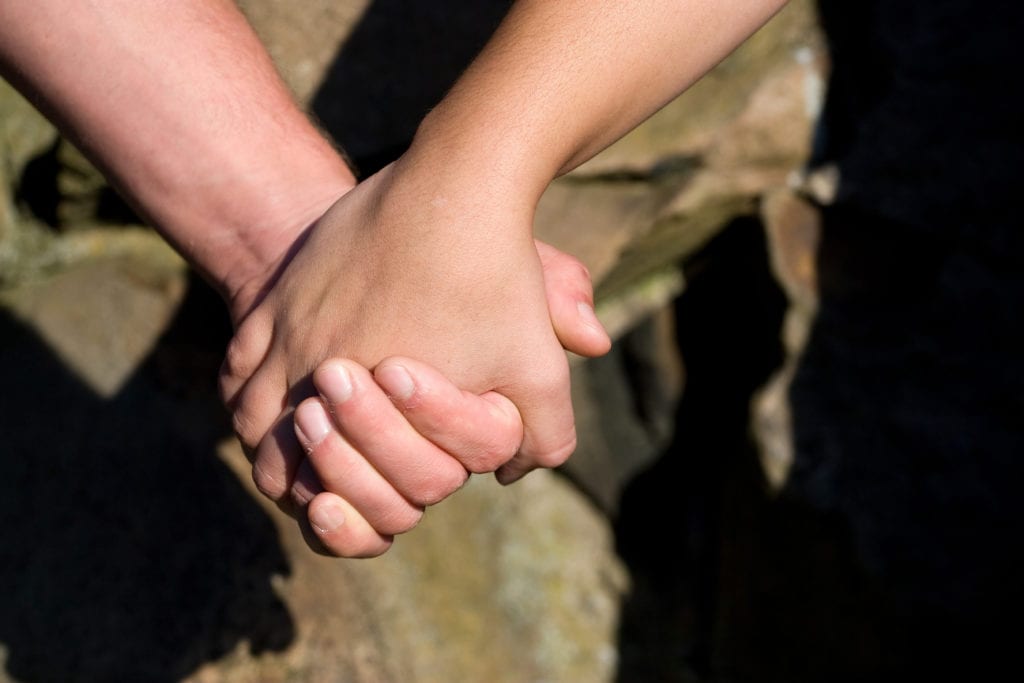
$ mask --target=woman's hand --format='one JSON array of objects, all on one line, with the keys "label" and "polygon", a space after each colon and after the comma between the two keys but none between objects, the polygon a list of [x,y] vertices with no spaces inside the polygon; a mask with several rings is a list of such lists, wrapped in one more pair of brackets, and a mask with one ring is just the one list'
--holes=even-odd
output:
[{"label": "woman's hand", "polygon": [[[236,432],[253,458],[256,484],[270,497],[281,502],[291,488],[302,455],[291,427],[294,406],[314,393],[311,373],[323,359],[342,356],[372,368],[385,356],[400,355],[427,363],[460,388],[477,393],[496,391],[515,404],[524,424],[523,440],[515,455],[498,470],[501,481],[512,481],[534,467],[559,465],[572,452],[575,442],[566,357],[552,326],[538,246],[529,238],[533,206],[509,193],[473,187],[471,192],[450,178],[401,167],[399,161],[343,197],[317,222],[267,294],[242,321],[230,346],[222,375],[222,392],[233,413]],[[411,468],[400,488],[454,490],[465,480],[465,467],[454,457],[449,466],[427,472]],[[589,283],[579,287],[561,268],[552,280],[569,294],[555,304],[579,318],[590,302]],[[577,336],[598,353],[607,349],[607,337],[592,318]],[[413,504],[433,503],[436,496],[414,497]],[[574,260],[568,266],[584,273]]]}]

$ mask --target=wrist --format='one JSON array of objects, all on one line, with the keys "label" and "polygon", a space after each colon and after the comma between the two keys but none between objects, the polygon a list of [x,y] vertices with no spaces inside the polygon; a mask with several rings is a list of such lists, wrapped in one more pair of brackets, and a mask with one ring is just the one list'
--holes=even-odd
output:
[{"label": "wrist", "polygon": [[399,173],[416,170],[429,174],[432,184],[464,191],[484,201],[506,206],[510,204],[523,207],[532,212],[557,172],[558,164],[545,158],[549,150],[537,149],[532,140],[524,139],[514,130],[504,130],[489,124],[486,116],[463,116],[442,106],[430,113],[420,125],[409,149],[396,164],[402,169]]},{"label": "wrist", "polygon": [[314,178],[308,173],[277,178],[275,182],[254,184],[238,193],[230,195],[230,200],[220,210],[215,226],[210,229],[220,236],[206,245],[206,253],[193,259],[194,264],[223,296],[235,322],[245,316],[267,291],[295,251],[308,229],[341,197],[355,186],[355,178],[339,159],[335,166],[322,169]]}]

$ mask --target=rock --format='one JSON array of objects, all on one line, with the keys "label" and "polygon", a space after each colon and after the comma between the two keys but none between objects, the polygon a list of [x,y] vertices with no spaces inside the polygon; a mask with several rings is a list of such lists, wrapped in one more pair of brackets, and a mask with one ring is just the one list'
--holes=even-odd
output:
[{"label": "rock", "polygon": [[[810,139],[805,135],[809,121],[814,120],[820,106],[823,81],[823,42],[816,25],[816,14],[813,3],[800,0],[790,3],[763,28],[701,80],[639,127],[576,171],[580,175],[596,175],[620,171],[649,172],[669,160],[702,155],[717,148],[716,154],[727,155],[734,150],[763,148],[763,157],[779,158],[779,142],[787,149],[806,149]],[[745,128],[754,122],[757,136],[734,137],[733,121]],[[756,120],[769,121],[782,126],[756,124]],[[763,136],[764,145],[755,138]]]},{"label": "rock", "polygon": [[145,233],[150,238],[147,252],[104,256],[79,261],[49,277],[0,293],[0,300],[7,310],[33,329],[80,379],[100,396],[112,398],[135,372],[174,315],[185,289],[185,265],[160,239]]},{"label": "rock", "polygon": [[[309,553],[293,525],[257,494],[214,394],[214,377],[227,332],[218,301],[197,316],[184,297],[183,264],[127,219],[101,230],[104,192],[92,168],[7,86],[0,86],[0,319],[10,329],[3,355],[20,391],[8,392],[1,419],[16,436],[8,447],[16,460],[0,512],[12,535],[0,574],[19,597],[0,613],[0,640],[6,649],[7,680],[187,680],[202,683],[237,681],[612,681],[616,674],[618,609],[629,582],[614,552],[609,522],[624,482],[648,463],[669,438],[682,381],[668,304],[686,285],[680,266],[736,216],[755,214],[762,194],[782,185],[806,155],[820,91],[820,50],[810,2],[794,0],[766,29],[695,88],[606,152],[550,187],[537,211],[536,234],[584,260],[598,284],[598,312],[619,342],[613,355],[598,362],[573,363],[581,446],[565,475],[540,472],[507,489],[482,476],[434,510],[384,558],[358,563],[325,559]],[[416,3],[393,0],[315,1],[299,10],[283,0],[242,0],[241,4],[301,103],[368,173],[403,150],[421,117],[443,94],[506,10],[508,1]],[[54,195],[45,215],[14,200],[31,161],[46,161]],[[61,406],[56,417],[39,408],[52,395]]]},{"label": "rock", "polygon": [[[824,65],[822,38],[814,26],[815,14],[810,2],[792,2],[764,28],[700,82],[623,139],[569,175],[555,182],[544,196],[536,223],[537,234],[579,256],[590,266],[598,291],[599,304],[613,309],[616,297],[632,298],[629,291],[649,289],[652,276],[663,279],[734,217],[756,213],[761,195],[783,186],[809,155],[812,126],[821,105]],[[640,308],[634,322],[648,310],[660,308],[678,291],[664,287],[664,294],[647,309]],[[630,322],[616,326],[626,330]]]},{"label": "rock", "polygon": [[[186,680],[202,683],[237,681],[429,681],[611,681],[615,668],[614,634],[618,603],[627,581],[612,551],[610,533],[604,518],[561,478],[549,472],[537,472],[514,487],[502,488],[490,477],[476,477],[454,497],[430,511],[418,528],[401,537],[387,556],[365,561],[339,561],[313,555],[295,532],[293,521],[264,504],[277,524],[291,562],[291,576],[276,586],[296,618],[297,641],[284,652],[256,657],[239,648],[227,658],[199,670]],[[234,441],[225,443],[221,455],[248,481],[248,465]]]},{"label": "rock", "polygon": [[770,486],[777,491],[784,486],[795,457],[792,410],[789,400],[789,389],[812,328],[818,305],[817,274],[817,259],[822,227],[820,213],[813,205],[787,190],[780,190],[768,195],[763,203],[761,213],[768,241],[770,262],[775,278],[786,293],[789,303],[783,325],[782,338],[786,355],[782,365],[765,386],[756,393],[752,401],[752,431],[758,446],[762,467]]},{"label": "rock", "polygon": [[396,0],[317,2],[299,12],[282,0],[245,0],[241,4],[302,104],[306,105],[326,132],[336,140],[365,175],[373,172],[398,155],[406,147],[423,116],[439,101],[489,37],[509,7],[509,0],[449,0],[427,3]]},{"label": "rock", "polygon": [[0,78],[0,164],[10,182],[16,182],[28,162],[53,144],[57,137],[56,131],[50,123],[30,105],[27,101],[4,80]]},{"label": "rock", "polygon": [[[219,657],[244,639],[257,651],[284,647],[294,637],[291,616],[274,593],[270,576],[288,571],[271,522],[215,455],[215,442],[229,433],[227,419],[215,396],[215,374],[227,330],[221,305],[211,293],[207,310],[217,311],[216,324],[195,316],[197,308],[186,304],[166,332],[154,328],[161,315],[174,309],[176,276],[132,257],[87,260],[53,278],[4,293],[3,300],[18,299],[24,321],[0,305],[0,368],[5,390],[0,395],[0,427],[4,472],[0,508],[4,542],[0,550],[0,578],[6,590],[0,613],[0,640],[6,653],[2,681],[178,681],[207,659]],[[59,356],[55,348],[74,360],[76,342],[90,348],[75,360],[96,362],[81,373]],[[82,380],[108,368],[118,385],[104,376],[95,387]]]},{"label": "rock", "polygon": [[308,106],[322,82],[339,47],[344,44],[371,4],[370,0],[347,0],[340,2],[317,0],[304,4],[299,12],[289,3],[278,0],[241,0],[238,4],[268,50],[282,76],[300,103]]},{"label": "rock", "polygon": [[16,197],[22,175],[29,161],[54,143],[56,131],[20,94],[0,78],[0,283],[5,279],[5,270],[17,259],[17,255],[24,247],[19,240],[23,225],[23,220],[17,207]]},{"label": "rock", "polygon": [[573,401],[579,442],[577,452],[561,469],[604,512],[613,518],[617,513],[623,487],[641,470],[649,465],[666,447],[675,429],[676,406],[683,387],[683,371],[675,338],[674,314],[670,306],[651,312],[647,318],[624,334],[605,357],[574,364],[572,378]]},{"label": "rock", "polygon": [[10,195],[10,189],[13,185],[6,177],[5,169],[0,166],[0,249],[3,249],[5,244],[11,239],[16,229],[15,223],[16,215],[13,203],[13,199]]},{"label": "rock", "polygon": [[[130,680],[259,681],[613,680],[616,614],[627,580],[615,556],[606,517],[563,478],[549,472],[535,473],[515,487],[501,488],[489,477],[476,477],[461,493],[435,509],[385,557],[370,561],[337,561],[310,553],[293,523],[254,490],[247,465],[217,403],[214,379],[225,327],[220,303],[209,294],[202,309],[191,298],[164,331],[183,290],[181,262],[141,248],[115,256],[106,244],[98,256],[80,259],[53,275],[3,292],[4,372],[17,388],[0,407],[0,427],[9,435],[6,450],[20,465],[12,470],[0,517],[8,531],[0,576],[16,594],[38,598],[10,603],[0,614],[0,639],[7,651],[8,680]],[[59,656],[48,656],[48,633],[74,634]],[[159,639],[138,621],[147,615],[167,633]],[[34,603],[29,632],[17,632]],[[214,437],[221,456],[237,478],[215,460]],[[129,629],[116,639],[107,626]],[[61,527],[41,536],[38,525]],[[222,319],[210,327],[210,310]],[[59,561],[69,551],[76,562]]]},{"label": "rock", "polygon": [[58,224],[67,229],[79,229],[97,222],[101,212],[101,204],[107,194],[112,192],[106,180],[90,161],[73,145],[62,139],[55,152],[55,160],[58,165],[55,181],[59,199],[56,214]]}]

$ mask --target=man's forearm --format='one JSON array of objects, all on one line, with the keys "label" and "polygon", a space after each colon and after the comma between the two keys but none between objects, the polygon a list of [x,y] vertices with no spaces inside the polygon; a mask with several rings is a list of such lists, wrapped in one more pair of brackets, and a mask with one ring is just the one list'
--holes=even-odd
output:
[{"label": "man's forearm", "polygon": [[355,182],[342,160],[297,108],[264,49],[237,8],[228,0],[195,0],[72,2],[56,0],[0,0],[0,71],[26,93],[93,160],[148,220],[231,300],[259,287],[260,274],[269,275],[297,234]]},{"label": "man's forearm", "polygon": [[466,173],[480,180],[506,186],[504,191],[525,193],[535,200],[556,175],[569,171],[621,137],[701,77],[783,6],[786,0],[643,0],[635,3],[609,0],[519,0],[487,46],[444,100],[423,122],[409,157],[435,169],[440,161],[455,173]]}]

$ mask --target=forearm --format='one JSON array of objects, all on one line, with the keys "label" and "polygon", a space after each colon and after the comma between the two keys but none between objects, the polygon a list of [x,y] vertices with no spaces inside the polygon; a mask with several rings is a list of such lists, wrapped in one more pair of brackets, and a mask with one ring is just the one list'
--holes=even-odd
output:
[{"label": "forearm", "polygon": [[234,4],[226,0],[201,0],[70,2],[55,0],[0,0],[0,71],[26,93],[87,154],[150,222],[230,299],[254,285],[253,278],[272,270],[297,234],[355,182],[349,170],[293,102],[264,49]]},{"label": "forearm", "polygon": [[696,81],[783,6],[786,0],[644,0],[638,3],[609,0],[519,0],[492,39],[450,93],[422,124],[411,154],[434,160],[423,165],[436,168],[441,160],[456,173],[468,168],[474,176],[525,194],[535,201],[554,177],[577,166],[622,136]]}]

